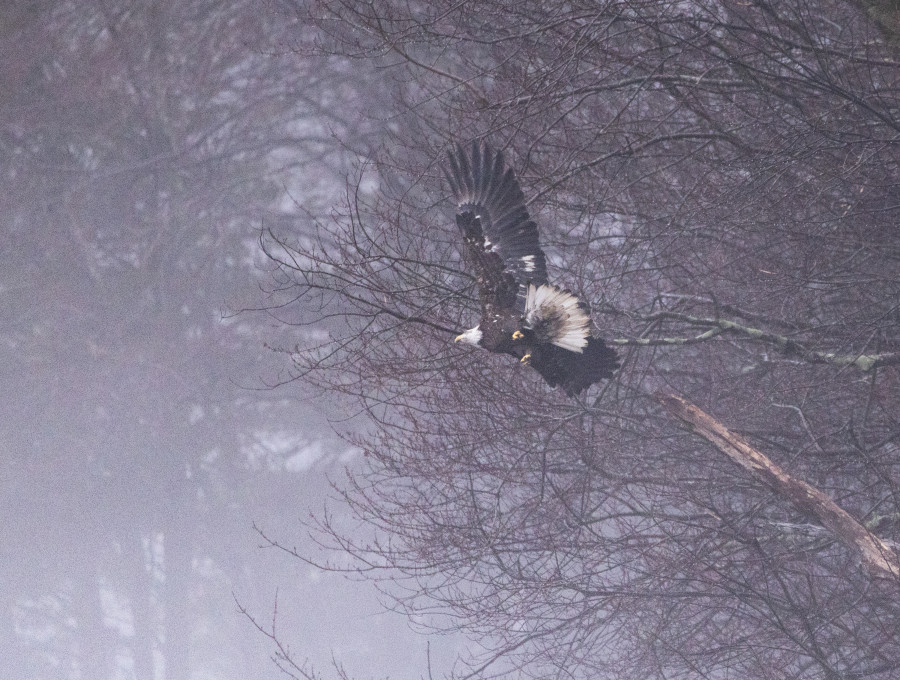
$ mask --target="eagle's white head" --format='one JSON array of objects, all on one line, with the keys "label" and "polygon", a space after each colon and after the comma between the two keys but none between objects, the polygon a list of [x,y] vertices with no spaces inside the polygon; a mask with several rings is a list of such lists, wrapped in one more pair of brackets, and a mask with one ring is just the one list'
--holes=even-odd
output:
[{"label": "eagle's white head", "polygon": [[472,328],[457,336],[454,341],[457,342],[462,342],[467,344],[478,345],[483,337],[483,334],[478,325],[477,327]]}]

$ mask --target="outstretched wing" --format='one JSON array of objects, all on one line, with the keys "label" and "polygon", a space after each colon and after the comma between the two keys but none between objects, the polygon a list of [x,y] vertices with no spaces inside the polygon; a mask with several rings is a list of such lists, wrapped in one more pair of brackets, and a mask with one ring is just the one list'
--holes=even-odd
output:
[{"label": "outstretched wing", "polygon": [[610,379],[620,364],[616,352],[601,339],[590,336],[581,352],[574,352],[551,343],[543,344],[535,348],[529,362],[532,367],[537,370],[551,387],[562,386],[568,396],[575,396],[591,385],[603,379]]},{"label": "outstretched wing", "polygon": [[616,352],[601,339],[593,336],[591,332],[591,321],[587,305],[569,292],[548,284],[536,287],[529,283],[522,325],[533,334],[534,344],[530,348],[530,365],[537,370],[551,387],[561,385],[569,396],[573,396],[599,380],[611,378],[619,364]]},{"label": "outstretched wing", "polygon": [[458,205],[457,224],[468,247],[470,258],[479,269],[478,276],[482,289],[483,305],[486,297],[494,297],[493,303],[523,310],[528,283],[539,285],[547,282],[545,255],[539,245],[537,225],[529,217],[522,192],[513,170],[505,165],[502,151],[494,153],[487,144],[473,142],[470,155],[458,144],[456,153],[449,153],[449,169],[446,174]]}]

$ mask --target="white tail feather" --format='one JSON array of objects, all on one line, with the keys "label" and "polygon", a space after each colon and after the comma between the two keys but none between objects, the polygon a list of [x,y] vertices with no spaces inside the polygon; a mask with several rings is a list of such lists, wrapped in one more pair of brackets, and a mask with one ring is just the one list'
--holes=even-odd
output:
[{"label": "white tail feather", "polygon": [[590,322],[590,318],[581,307],[578,300],[574,295],[550,285],[543,285],[536,287],[530,283],[526,295],[524,317],[525,325],[533,329],[543,321],[553,321],[553,335],[549,339],[552,344],[573,352],[582,353],[588,342]]}]

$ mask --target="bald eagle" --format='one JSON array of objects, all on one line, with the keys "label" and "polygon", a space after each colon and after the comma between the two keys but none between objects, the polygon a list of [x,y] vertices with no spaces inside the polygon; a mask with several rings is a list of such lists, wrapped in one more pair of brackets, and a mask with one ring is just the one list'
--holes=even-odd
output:
[{"label": "bald eagle", "polygon": [[610,378],[619,365],[616,352],[591,332],[591,319],[587,305],[570,292],[548,283],[545,256],[540,247],[537,226],[529,217],[522,192],[513,170],[505,165],[502,152],[494,152],[484,143],[474,142],[468,155],[461,146],[449,154],[449,166],[445,172],[458,206],[456,221],[466,246],[467,258],[476,271],[481,303],[481,319],[478,325],[456,337],[456,341],[478,345],[492,352],[509,354],[537,370],[551,387],[561,386],[570,397],[602,379]]}]

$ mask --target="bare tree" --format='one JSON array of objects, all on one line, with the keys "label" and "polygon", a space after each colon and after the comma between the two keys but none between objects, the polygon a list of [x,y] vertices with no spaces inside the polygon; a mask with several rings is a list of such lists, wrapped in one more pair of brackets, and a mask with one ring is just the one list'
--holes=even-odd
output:
[{"label": "bare tree", "polygon": [[[344,158],[330,136],[335,129],[350,139],[349,125],[332,101],[363,81],[336,60],[299,58],[286,47],[297,42],[290,23],[250,2],[10,2],[0,12],[0,169],[4,178],[0,258],[0,344],[5,408],[0,429],[0,497],[6,522],[0,532],[0,625],[4,625],[0,676],[54,675],[60,667],[89,678],[115,677],[125,656],[138,680],[160,676],[155,668],[163,659],[167,678],[188,678],[199,659],[198,631],[216,604],[211,594],[246,556],[235,554],[226,519],[248,526],[254,478],[263,476],[270,488],[254,500],[269,498],[276,482],[247,462],[256,431],[286,430],[297,412],[281,395],[240,389],[241,371],[252,385],[265,352],[259,323],[245,316],[222,322],[226,307],[251,299],[264,274],[255,246],[260,227],[284,218],[279,205],[287,191],[303,187],[305,199],[314,203],[337,176]],[[214,625],[215,654],[231,649],[227,664],[236,666],[246,634],[239,618]],[[110,611],[120,616],[118,627],[110,624]],[[357,141],[366,132],[354,122]],[[215,565],[201,574],[196,564]]]},{"label": "bare tree", "polygon": [[[886,545],[897,540],[900,515],[898,488],[898,211],[900,110],[897,49],[857,5],[842,2],[754,3],[574,2],[370,3],[348,1],[305,4],[302,16],[319,28],[320,50],[379,62],[394,96],[395,134],[348,192],[345,210],[321,218],[315,239],[274,231],[267,244],[286,298],[320,315],[328,338],[292,349],[299,379],[342,393],[368,417],[369,431],[355,438],[371,464],[342,488],[341,497],[374,531],[374,539],[355,542],[325,514],[319,524],[322,540],[356,559],[349,570],[377,581],[403,607],[484,641],[466,671],[478,676],[512,670],[533,677],[784,678],[888,678],[898,673],[898,582],[859,570],[856,555],[802,509],[674,425],[651,396],[661,388],[697,403],[781,466],[836,502]],[[449,340],[477,316],[473,279],[463,266],[440,168],[450,143],[483,136],[508,152],[538,221],[554,277],[593,303],[595,323],[627,356],[617,380],[576,401],[546,389],[537,377],[500,357],[453,347]]]}]

